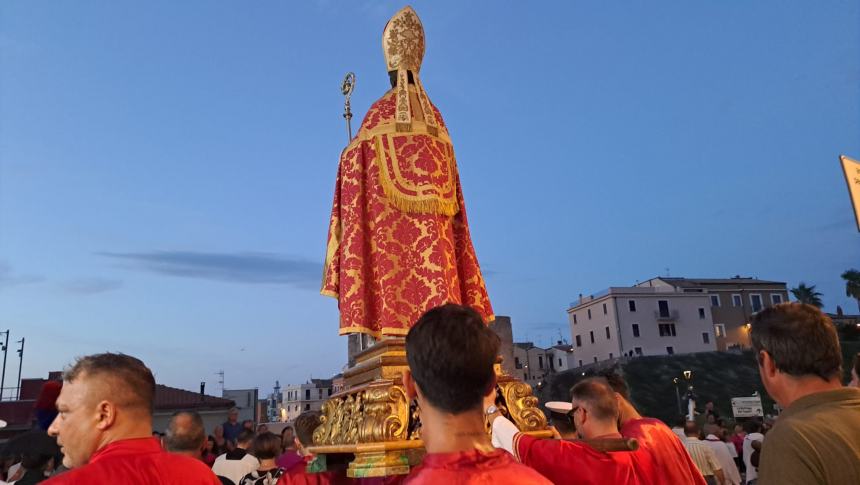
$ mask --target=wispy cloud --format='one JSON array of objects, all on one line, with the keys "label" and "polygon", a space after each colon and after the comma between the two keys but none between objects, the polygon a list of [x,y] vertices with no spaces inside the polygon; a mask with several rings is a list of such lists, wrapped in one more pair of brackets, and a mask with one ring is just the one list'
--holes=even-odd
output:
[{"label": "wispy cloud", "polygon": [[43,277],[34,275],[16,274],[8,263],[0,261],[0,289],[16,286],[41,282],[45,279]]},{"label": "wispy cloud", "polygon": [[134,268],[171,276],[250,284],[283,284],[296,286],[302,288],[317,288],[322,274],[322,265],[318,263],[271,253],[213,253],[190,251],[154,251],[150,252],[124,253],[106,252],[98,253],[103,256],[130,262]]},{"label": "wispy cloud", "polygon": [[123,282],[120,280],[97,278],[80,278],[63,283],[60,285],[62,289],[70,293],[82,295],[89,295],[101,293],[119,289],[123,286]]}]

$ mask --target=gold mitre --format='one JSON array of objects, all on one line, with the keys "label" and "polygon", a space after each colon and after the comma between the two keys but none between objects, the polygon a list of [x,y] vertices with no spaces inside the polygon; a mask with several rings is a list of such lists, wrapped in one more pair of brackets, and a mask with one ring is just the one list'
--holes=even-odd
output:
[{"label": "gold mitre", "polygon": [[434,136],[438,134],[438,125],[432,108],[418,76],[425,51],[425,41],[423,25],[415,12],[409,5],[399,11],[388,21],[383,32],[383,50],[388,72],[396,71],[397,79],[395,87],[396,91],[396,126],[398,131],[413,131],[409,94],[409,73],[411,71],[417,97],[424,116],[426,131]]}]

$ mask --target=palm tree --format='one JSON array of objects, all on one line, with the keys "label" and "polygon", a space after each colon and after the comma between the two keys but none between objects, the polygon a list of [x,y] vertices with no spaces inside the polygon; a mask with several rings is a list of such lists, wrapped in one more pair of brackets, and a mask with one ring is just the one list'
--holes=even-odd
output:
[{"label": "palm tree", "polygon": [[824,305],[821,300],[822,293],[815,291],[815,285],[807,286],[804,282],[800,282],[797,287],[791,289],[792,294],[798,302],[812,305],[820,308]]},{"label": "palm tree", "polygon": [[841,278],[845,280],[846,284],[846,296],[855,298],[858,302],[858,307],[860,307],[860,271],[854,269],[850,269],[841,274]]}]

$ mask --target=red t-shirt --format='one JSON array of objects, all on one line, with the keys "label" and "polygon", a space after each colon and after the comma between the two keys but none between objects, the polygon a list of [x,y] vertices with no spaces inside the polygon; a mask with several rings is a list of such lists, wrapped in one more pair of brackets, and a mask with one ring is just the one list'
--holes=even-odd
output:
[{"label": "red t-shirt", "polygon": [[517,462],[507,451],[499,449],[491,452],[483,452],[476,450],[452,453],[439,453],[427,454],[420,465],[414,468],[403,483],[407,485],[441,484],[446,485],[489,484],[506,485],[549,485],[549,481],[534,470]]},{"label": "red t-shirt", "polygon": [[286,468],[277,485],[333,485],[350,484],[354,483],[351,479],[347,478],[344,471],[333,472],[331,471],[327,472],[311,473],[306,470],[308,464],[312,457],[305,457]]},{"label": "red t-shirt", "polygon": [[678,485],[706,485],[702,475],[679,438],[662,421],[652,418],[642,418],[625,422],[621,429],[621,433],[624,437],[637,439],[640,447],[637,451],[630,453],[641,484],[646,485],[654,484],[659,485],[669,484]]},{"label": "red t-shirt", "polygon": [[520,462],[534,469],[556,484],[638,484],[631,455],[631,452],[600,452],[581,442],[555,439],[540,439],[521,433],[514,436],[514,449]]},{"label": "red t-shirt", "polygon": [[90,485],[139,484],[143,485],[160,484],[221,485],[220,481],[204,462],[187,456],[170,453],[163,450],[156,439],[149,437],[115,441],[96,451],[91,457],[88,464],[60,474],[43,482],[47,485],[76,484]]}]

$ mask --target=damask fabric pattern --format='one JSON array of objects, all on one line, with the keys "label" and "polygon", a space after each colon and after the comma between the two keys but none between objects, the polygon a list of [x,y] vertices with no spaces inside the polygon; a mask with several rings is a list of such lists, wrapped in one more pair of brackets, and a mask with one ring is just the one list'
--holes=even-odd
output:
[{"label": "damask fabric pattern", "polygon": [[395,120],[396,91],[391,90],[370,108],[356,137],[341,155],[328,236],[328,246],[321,294],[338,298],[340,313],[340,334],[367,333],[377,338],[387,335],[405,335],[420,315],[430,308],[449,302],[472,306],[487,321],[494,319],[492,310],[470,236],[454,153],[447,130],[437,109],[433,106],[438,135],[431,135],[422,119],[413,119],[411,132],[397,132]]}]

